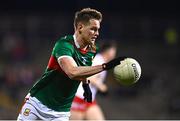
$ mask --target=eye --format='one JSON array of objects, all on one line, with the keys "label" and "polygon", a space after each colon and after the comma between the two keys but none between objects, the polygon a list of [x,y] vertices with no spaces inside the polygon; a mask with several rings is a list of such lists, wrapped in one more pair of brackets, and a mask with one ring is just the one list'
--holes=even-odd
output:
[{"label": "eye", "polygon": [[94,32],[98,31],[98,28],[94,27],[92,27],[91,30],[96,31]]}]

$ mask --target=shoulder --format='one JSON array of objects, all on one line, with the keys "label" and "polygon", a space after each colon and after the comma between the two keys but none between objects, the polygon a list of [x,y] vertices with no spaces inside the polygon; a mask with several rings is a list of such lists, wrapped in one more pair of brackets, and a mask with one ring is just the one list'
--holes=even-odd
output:
[{"label": "shoulder", "polygon": [[69,43],[73,44],[73,42],[74,40],[72,35],[68,35],[63,37],[62,37],[59,39],[58,39],[56,43],[61,43],[66,42],[64,43]]},{"label": "shoulder", "polygon": [[62,37],[56,41],[55,46],[56,47],[61,46],[62,47],[66,46],[71,47],[73,47],[74,41],[74,40],[72,35],[68,35],[63,37]]},{"label": "shoulder", "polygon": [[66,36],[61,38],[57,40],[55,44],[53,49],[52,54],[53,55],[57,58],[59,58],[61,56],[68,55],[69,56],[73,56],[74,52],[74,46],[73,42],[74,42],[72,37],[69,35],[70,36]]}]

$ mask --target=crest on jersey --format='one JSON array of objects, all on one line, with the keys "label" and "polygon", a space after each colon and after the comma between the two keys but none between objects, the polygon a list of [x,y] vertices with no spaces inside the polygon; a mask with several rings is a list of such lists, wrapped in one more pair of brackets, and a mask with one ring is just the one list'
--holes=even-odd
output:
[{"label": "crest on jersey", "polygon": [[28,116],[29,116],[29,114],[31,110],[28,108],[27,107],[24,111],[23,115]]},{"label": "crest on jersey", "polygon": [[87,61],[87,57],[81,57],[81,60],[84,65],[86,65]]}]

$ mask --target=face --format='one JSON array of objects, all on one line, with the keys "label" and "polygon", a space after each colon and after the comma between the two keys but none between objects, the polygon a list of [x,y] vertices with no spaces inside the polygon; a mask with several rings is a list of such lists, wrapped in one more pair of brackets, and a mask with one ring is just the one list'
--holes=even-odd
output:
[{"label": "face", "polygon": [[95,19],[91,19],[88,24],[84,25],[85,24],[82,24],[80,29],[79,29],[81,37],[84,43],[84,44],[89,45],[91,45],[95,43],[95,41],[97,38],[99,34],[100,23],[101,22]]}]

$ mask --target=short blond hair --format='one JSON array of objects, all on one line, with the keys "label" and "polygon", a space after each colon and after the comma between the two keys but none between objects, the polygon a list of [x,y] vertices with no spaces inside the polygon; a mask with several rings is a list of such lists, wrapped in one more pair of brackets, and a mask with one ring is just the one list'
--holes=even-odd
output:
[{"label": "short blond hair", "polygon": [[102,15],[101,12],[98,11],[94,9],[89,8],[85,8],[81,10],[76,12],[75,14],[74,21],[74,27],[77,28],[78,23],[81,22],[84,24],[86,24],[90,21],[88,20],[94,19],[99,20],[101,23],[102,19]]}]

